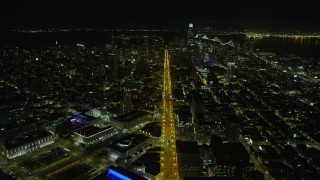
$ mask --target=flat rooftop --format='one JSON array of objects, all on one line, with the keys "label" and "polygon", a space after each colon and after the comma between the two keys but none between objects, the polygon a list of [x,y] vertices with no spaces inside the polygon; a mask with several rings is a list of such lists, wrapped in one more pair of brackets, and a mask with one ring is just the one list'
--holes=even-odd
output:
[{"label": "flat rooftop", "polygon": [[178,140],[177,142],[176,140],[177,153],[199,153],[199,148],[197,143],[195,142],[185,142]]},{"label": "flat rooftop", "polygon": [[106,130],[114,128],[112,126],[108,126],[103,128],[101,128],[94,126],[88,126],[86,127],[78,130],[75,132],[83,136],[88,137],[89,137],[96,134]]},{"label": "flat rooftop", "polygon": [[113,143],[108,145],[107,147],[115,150],[119,152],[124,153],[134,147],[146,141],[149,137],[146,136],[142,134],[132,134],[130,135],[125,137]]},{"label": "flat rooftop", "polygon": [[22,134],[19,136],[11,139],[6,142],[4,146],[7,148],[5,149],[11,149],[22,146],[22,145],[27,144],[36,140],[39,139],[52,135],[51,133],[41,130],[37,130],[39,131],[35,131],[27,133]]},{"label": "flat rooftop", "polygon": [[[110,166],[109,168],[108,166],[107,174],[106,176],[112,179],[130,179],[139,180],[145,180],[147,179],[143,177],[124,168],[120,166],[116,167],[114,166]],[[119,178],[119,175],[117,174],[121,174],[120,175],[121,178]],[[121,176],[123,176],[127,178],[122,178]]]},{"label": "flat rooftop", "polygon": [[117,117],[114,117],[115,120],[126,123],[127,122],[129,122],[141,117],[142,117],[148,114],[148,112],[142,111],[132,111],[130,112]]},{"label": "flat rooftop", "polygon": [[96,118],[92,116],[86,114],[80,113],[81,114],[77,114],[73,117],[76,119],[81,119],[81,120],[89,122],[95,120]]}]

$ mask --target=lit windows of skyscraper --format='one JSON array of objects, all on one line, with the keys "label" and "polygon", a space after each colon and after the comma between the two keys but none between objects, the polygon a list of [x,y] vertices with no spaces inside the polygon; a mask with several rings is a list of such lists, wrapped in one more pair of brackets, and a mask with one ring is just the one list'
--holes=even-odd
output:
[{"label": "lit windows of skyscraper", "polygon": [[194,39],[193,28],[193,24],[191,23],[190,22],[189,26],[187,38],[187,45],[190,46],[193,44],[194,44]]}]

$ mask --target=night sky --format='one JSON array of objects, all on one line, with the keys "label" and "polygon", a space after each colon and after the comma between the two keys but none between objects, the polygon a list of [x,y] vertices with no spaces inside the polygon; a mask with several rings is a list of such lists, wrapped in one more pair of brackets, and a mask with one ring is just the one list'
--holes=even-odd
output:
[{"label": "night sky", "polygon": [[318,29],[320,25],[317,13],[318,9],[317,2],[312,0],[300,0],[296,1],[280,0],[200,0],[193,1],[187,0],[166,0],[162,1],[148,0],[80,0],[76,1],[72,0],[58,1],[47,0],[37,1],[33,0],[29,1],[20,1],[14,0],[6,3],[2,2],[1,9],[1,19],[2,23],[1,27],[6,29],[23,28],[41,28],[68,27],[72,28],[79,27],[111,27],[131,25],[148,25],[153,26],[172,25],[184,25],[189,22],[213,23],[218,24],[248,26],[263,26],[276,27],[280,26],[293,27],[302,27]]}]

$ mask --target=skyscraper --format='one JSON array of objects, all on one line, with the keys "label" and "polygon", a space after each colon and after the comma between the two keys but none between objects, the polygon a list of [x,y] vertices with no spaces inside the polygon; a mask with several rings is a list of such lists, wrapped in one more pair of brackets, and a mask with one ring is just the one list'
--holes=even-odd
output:
[{"label": "skyscraper", "polygon": [[190,109],[192,116],[192,122],[194,125],[194,130],[196,135],[197,133],[199,128],[199,124],[198,122],[201,116],[203,116],[204,108],[203,100],[202,96],[198,93],[194,91],[190,93]]},{"label": "skyscraper", "polygon": [[193,44],[194,44],[194,39],[193,28],[193,24],[191,23],[190,22],[189,26],[187,38],[187,45],[190,46]]},{"label": "skyscraper", "polygon": [[119,56],[118,56],[114,53],[108,53],[107,60],[107,64],[109,68],[110,72],[108,75],[109,78],[114,80],[118,78],[119,60],[120,62]]},{"label": "skyscraper", "polygon": [[234,78],[235,63],[236,62],[228,62],[227,65],[227,72],[226,79],[228,82],[232,81],[233,76]]},{"label": "skyscraper", "polygon": [[179,171],[179,175],[182,179],[188,177],[199,177],[200,175],[201,164],[199,147],[198,146],[196,142],[183,142],[178,140],[176,144],[177,149],[176,149],[178,157],[178,161],[179,167],[178,165]]},{"label": "skyscraper", "polygon": [[130,90],[126,88],[124,90],[124,95],[123,99],[124,97],[123,102],[124,100],[122,107],[123,105],[123,112],[126,113],[131,112],[133,110],[132,95]]}]

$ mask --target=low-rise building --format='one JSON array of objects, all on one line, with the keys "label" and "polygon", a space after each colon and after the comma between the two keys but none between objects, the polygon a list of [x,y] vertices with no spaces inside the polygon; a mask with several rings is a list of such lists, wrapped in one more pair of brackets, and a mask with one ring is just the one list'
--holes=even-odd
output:
[{"label": "low-rise building", "polygon": [[147,153],[143,155],[130,165],[133,171],[146,177],[151,180],[159,180],[160,178],[160,153],[158,152],[147,152]]},{"label": "low-rise building", "polygon": [[142,134],[132,134],[130,135],[125,137],[113,143],[108,145],[107,147],[109,154],[109,159],[114,160],[116,160],[120,158],[127,158],[130,156],[134,156],[134,155],[137,151],[141,150],[149,145],[150,141],[150,138]]},{"label": "low-rise building", "polygon": [[142,111],[132,111],[130,112],[117,117],[112,118],[110,122],[112,126],[124,132],[131,132],[133,131],[141,128],[151,120],[150,115],[150,113]]},{"label": "low-rise building", "polygon": [[23,134],[17,137],[11,139],[7,141],[4,145],[4,152],[5,152],[8,159],[11,159],[28,153],[51,144],[54,143],[53,135],[51,133],[41,130]]},{"label": "low-rise building", "polygon": [[145,180],[147,179],[143,177],[124,168],[120,166],[116,167],[114,166],[110,166],[109,168],[108,166],[106,177],[112,179],[130,179],[141,180]]},{"label": "low-rise building", "polygon": [[80,113],[81,114],[77,114],[71,119],[71,123],[81,128],[86,126],[95,125],[99,125],[99,120],[97,118],[90,116],[89,115]]},{"label": "low-rise building", "polygon": [[87,126],[87,127],[77,130],[74,133],[74,139],[83,144],[87,146],[89,146],[100,142],[111,137],[112,137],[117,134],[117,132],[114,127],[110,126],[104,127],[105,128],[101,128],[94,126]]}]

